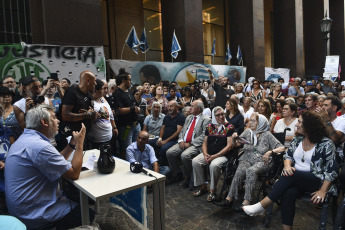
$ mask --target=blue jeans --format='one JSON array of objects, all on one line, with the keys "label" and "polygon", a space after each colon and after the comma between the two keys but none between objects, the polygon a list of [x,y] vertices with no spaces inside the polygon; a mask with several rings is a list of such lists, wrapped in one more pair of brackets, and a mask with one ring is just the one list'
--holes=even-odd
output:
[{"label": "blue jeans", "polygon": [[169,167],[170,166],[160,166],[159,169],[159,173],[166,176],[166,177],[168,180],[171,176],[171,171]]},{"label": "blue jeans", "polygon": [[171,141],[167,143],[161,147],[157,146],[156,143],[157,139],[153,139],[155,140],[150,140],[149,143],[155,150],[155,151],[159,149],[159,163],[160,167],[163,166],[169,166],[169,164],[166,155],[167,150],[177,143],[177,141]]}]

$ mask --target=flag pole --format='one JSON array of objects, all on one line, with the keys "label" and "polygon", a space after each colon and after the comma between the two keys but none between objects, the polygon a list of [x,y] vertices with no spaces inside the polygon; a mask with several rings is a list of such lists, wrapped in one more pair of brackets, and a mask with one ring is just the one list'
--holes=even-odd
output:
[{"label": "flag pole", "polygon": [[126,44],[126,42],[123,46],[121,54],[121,61],[122,59],[124,48]]}]

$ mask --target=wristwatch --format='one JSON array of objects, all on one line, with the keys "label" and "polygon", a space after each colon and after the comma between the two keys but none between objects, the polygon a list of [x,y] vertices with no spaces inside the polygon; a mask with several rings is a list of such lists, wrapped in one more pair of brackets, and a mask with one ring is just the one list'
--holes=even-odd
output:
[{"label": "wristwatch", "polygon": [[72,143],[67,144],[73,149],[75,150],[76,148],[76,146],[71,144]]}]

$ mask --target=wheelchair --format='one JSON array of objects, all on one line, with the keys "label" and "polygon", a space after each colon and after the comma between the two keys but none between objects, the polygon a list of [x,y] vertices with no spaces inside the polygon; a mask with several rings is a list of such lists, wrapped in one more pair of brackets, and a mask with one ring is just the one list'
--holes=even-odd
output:
[{"label": "wheelchair", "polygon": [[[243,153],[242,148],[238,147],[236,148],[235,148],[229,153],[228,162],[226,165],[223,170],[224,172],[224,181],[220,194],[220,200],[221,200],[225,199],[229,191],[229,188],[231,185],[232,180],[236,172],[239,162],[239,158]],[[274,163],[272,168],[269,169],[265,174],[260,176],[258,180],[265,182],[269,181],[273,178],[277,177],[277,174],[279,174],[283,168],[283,154],[279,154],[281,155],[276,155],[272,156],[272,159]],[[286,128],[283,133],[273,133],[273,134],[277,140],[279,140],[283,145],[285,141],[286,131],[292,130],[290,128]],[[263,191],[265,195],[267,191],[266,186],[270,185],[268,184],[261,184],[260,189],[259,191]]]}]

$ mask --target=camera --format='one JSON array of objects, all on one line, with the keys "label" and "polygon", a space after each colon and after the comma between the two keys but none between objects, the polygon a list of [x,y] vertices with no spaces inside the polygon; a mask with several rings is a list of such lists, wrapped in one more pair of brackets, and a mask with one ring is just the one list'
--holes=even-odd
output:
[{"label": "camera", "polygon": [[35,96],[33,99],[35,105],[40,104],[41,104],[45,101],[45,97],[43,96]]}]

